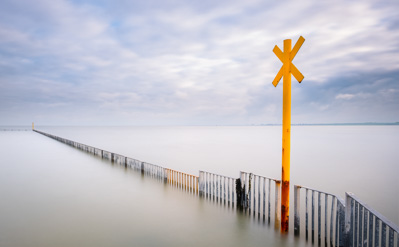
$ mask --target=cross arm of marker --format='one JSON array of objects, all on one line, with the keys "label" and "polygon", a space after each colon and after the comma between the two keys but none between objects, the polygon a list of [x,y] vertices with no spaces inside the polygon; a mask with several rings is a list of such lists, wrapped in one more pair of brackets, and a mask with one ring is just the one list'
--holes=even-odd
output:
[{"label": "cross arm of marker", "polygon": [[[297,79],[299,83],[305,78],[302,74],[295,66],[292,62],[298,51],[304,42],[305,40],[301,35],[300,37],[293,48],[289,53],[290,54],[284,54],[281,50],[277,45],[274,47],[273,51],[283,64],[273,81],[273,86],[274,84],[275,88],[281,79],[284,73],[284,68],[285,66],[289,66],[289,73],[293,73],[291,74]],[[283,60],[286,55],[288,59]],[[290,76],[289,74],[286,76]]]}]

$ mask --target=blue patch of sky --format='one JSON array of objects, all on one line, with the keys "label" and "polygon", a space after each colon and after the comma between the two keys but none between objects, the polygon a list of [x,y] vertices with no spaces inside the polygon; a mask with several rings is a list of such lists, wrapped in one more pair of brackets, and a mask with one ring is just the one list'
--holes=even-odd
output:
[{"label": "blue patch of sky", "polygon": [[[304,104],[309,103],[309,99],[315,102],[324,103],[333,103],[337,95],[342,94],[354,94],[361,93],[365,94],[368,93],[375,96],[377,96],[374,94],[380,90],[385,90],[394,89],[399,90],[399,86],[397,82],[399,81],[399,71],[392,71],[390,72],[377,72],[361,73],[349,76],[339,76],[331,78],[325,83],[321,84],[314,83],[310,84],[309,82],[304,81],[301,86],[304,86],[297,89],[303,97],[298,98],[293,98],[293,101],[299,101],[299,103]],[[398,99],[397,105],[399,105],[399,101]]]}]

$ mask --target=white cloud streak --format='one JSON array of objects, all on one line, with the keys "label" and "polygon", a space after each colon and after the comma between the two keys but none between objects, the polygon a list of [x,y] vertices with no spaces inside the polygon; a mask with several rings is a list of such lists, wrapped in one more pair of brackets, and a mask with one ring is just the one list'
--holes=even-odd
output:
[{"label": "white cloud streak", "polygon": [[[305,76],[303,84],[327,92],[338,77],[349,78],[356,75],[379,73],[378,81],[387,78],[379,90],[387,94],[398,94],[398,85],[392,85],[392,72],[399,71],[399,38],[397,13],[399,3],[393,2],[383,5],[376,1],[329,1],[325,2],[303,1],[288,1],[279,3],[259,1],[236,1],[213,4],[188,2],[178,5],[166,2],[149,5],[117,1],[111,5],[101,2],[80,2],[38,0],[34,6],[22,1],[3,1],[0,12],[0,82],[2,102],[0,110],[4,114],[3,125],[40,116],[41,121],[57,122],[54,113],[42,105],[60,106],[61,111],[70,112],[75,108],[76,122],[82,115],[93,114],[85,120],[108,124],[134,124],[139,115],[142,124],[156,121],[161,124],[247,124],[279,121],[281,97],[281,85],[276,89],[270,84],[281,65],[271,50],[275,44],[282,47],[282,39],[292,38],[294,44],[299,36],[303,34],[306,40],[294,62]],[[358,95],[372,95],[374,89],[362,88],[363,82],[361,77],[357,77],[358,81],[335,88],[334,97],[316,97],[296,90],[297,86],[293,84],[293,96],[319,107],[314,108],[326,112],[341,106],[333,104],[334,100],[356,100],[358,105],[367,104],[367,98]],[[354,113],[347,111],[336,119],[326,117],[310,111],[297,114],[305,118],[329,121],[345,121],[345,117]],[[392,112],[374,113],[374,120],[391,121]],[[25,104],[37,105],[37,109],[26,115]],[[110,121],[104,117],[110,115],[121,120]],[[25,113],[26,119],[16,116]],[[88,114],[85,109],[94,107]],[[383,98],[379,98],[380,104],[384,104]],[[283,15],[289,9],[290,15]]]}]

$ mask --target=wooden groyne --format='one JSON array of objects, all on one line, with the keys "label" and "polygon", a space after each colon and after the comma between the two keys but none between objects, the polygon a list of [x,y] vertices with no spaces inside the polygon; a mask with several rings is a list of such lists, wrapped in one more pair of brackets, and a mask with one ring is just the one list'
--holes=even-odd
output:
[{"label": "wooden groyne", "polygon": [[169,168],[165,168],[160,166],[145,162],[118,154],[117,153],[108,151],[70,140],[53,135],[37,130],[32,130],[41,134],[68,145],[108,160],[114,163],[122,165],[133,169],[139,171],[144,175],[152,177],[157,179],[162,180],[167,184],[183,189],[194,194],[198,195],[199,191],[198,186],[198,176],[193,175],[174,170]]},{"label": "wooden groyne", "polygon": [[[281,227],[281,180],[265,177],[242,171],[238,178],[230,177],[205,171],[199,171],[199,176],[182,172],[141,161],[112,152],[90,146],[33,129],[37,133],[41,134],[68,145],[99,157],[135,170],[146,176],[159,180],[166,184],[213,202],[229,207],[261,221],[269,223],[273,222],[276,229]],[[399,227],[351,193],[347,192],[344,200],[336,195],[299,185],[294,185],[294,235],[316,244],[316,237],[318,246],[363,247],[399,247]]]}]

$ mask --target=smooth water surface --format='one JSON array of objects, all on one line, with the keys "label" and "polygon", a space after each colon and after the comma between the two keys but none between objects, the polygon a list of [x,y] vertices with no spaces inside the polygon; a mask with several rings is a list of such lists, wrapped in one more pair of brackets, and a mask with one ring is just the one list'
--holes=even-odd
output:
[{"label": "smooth water surface", "polygon": [[[218,126],[214,127],[44,127],[39,129],[67,138],[133,158],[196,175],[202,170],[238,178],[240,170],[277,179],[281,179],[281,126]],[[354,193],[399,226],[399,163],[399,126],[292,126],[291,135],[291,184],[297,184],[336,194],[344,198],[346,192]]]},{"label": "smooth water surface", "polygon": [[282,237],[274,228],[252,220],[225,207],[221,207],[200,199],[196,196],[169,186],[148,177],[142,177],[141,173],[116,165],[33,132],[0,132],[0,149],[2,153],[0,161],[0,246],[179,246],[300,246],[292,237]]},{"label": "smooth water surface", "polygon": [[[304,246],[303,241],[279,234],[273,227],[233,211],[146,177],[132,170],[115,165],[34,132],[0,132],[0,198],[0,246],[230,246]],[[281,178],[281,126],[265,126],[261,127],[37,127],[37,129],[69,139],[151,163],[197,175],[202,170],[237,177],[240,170],[270,177]],[[291,184],[299,184],[344,196],[344,191],[351,191],[395,223],[399,225],[398,166],[399,155],[397,145],[399,134],[399,126],[292,126]]]}]

